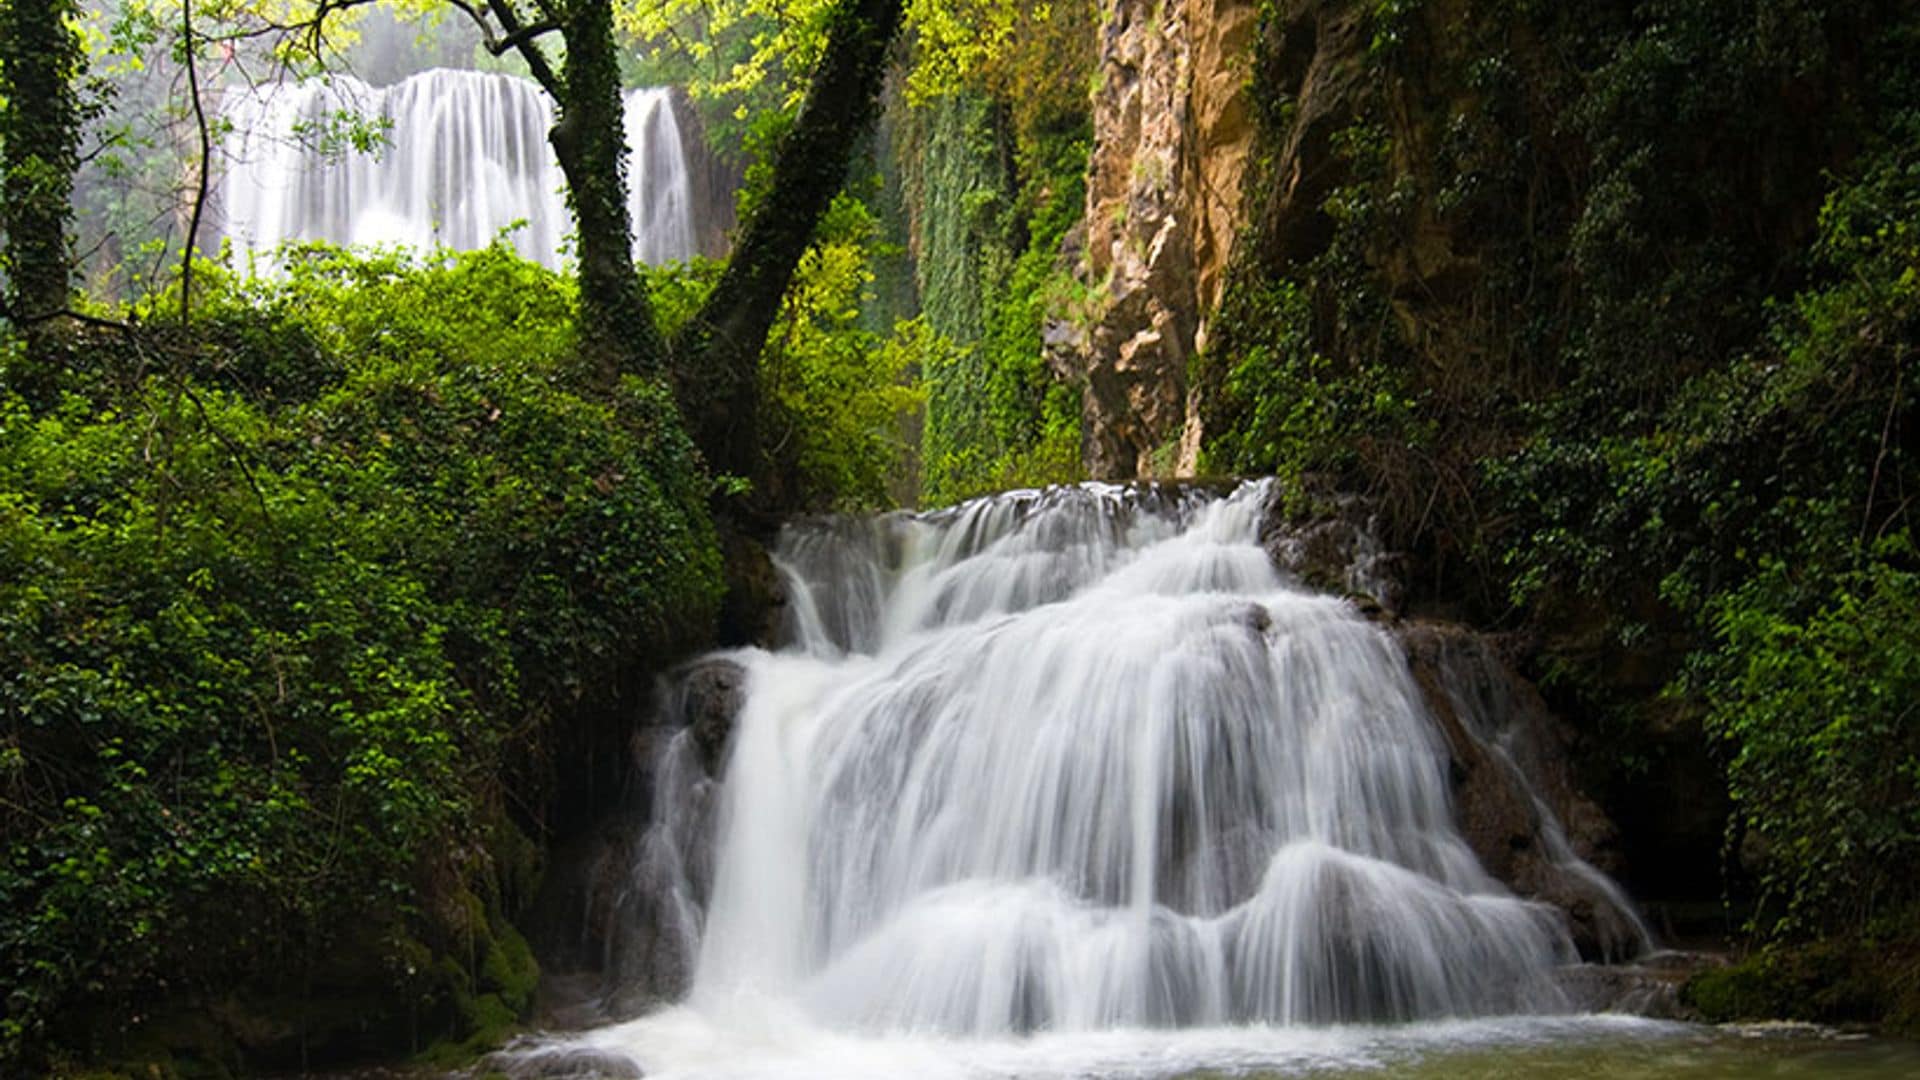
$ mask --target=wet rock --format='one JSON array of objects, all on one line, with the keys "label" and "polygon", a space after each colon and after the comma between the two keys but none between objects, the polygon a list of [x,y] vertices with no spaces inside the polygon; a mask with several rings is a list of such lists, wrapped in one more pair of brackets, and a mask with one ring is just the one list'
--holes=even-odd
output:
[{"label": "wet rock", "polygon": [[516,1080],[636,1080],[646,1074],[637,1064],[625,1056],[581,1047],[543,1047],[535,1045],[509,1048],[483,1059],[478,1075],[500,1075]]},{"label": "wet rock", "polygon": [[1535,688],[1515,672],[1494,638],[1460,624],[1426,619],[1403,620],[1405,559],[1380,542],[1373,504],[1309,477],[1295,491],[1276,490],[1261,524],[1261,543],[1275,565],[1309,587],[1348,597],[1369,618],[1390,628],[1400,639],[1415,678],[1447,746],[1457,825],[1486,872],[1520,895],[1548,903],[1565,913],[1576,948],[1588,959],[1623,960],[1637,955],[1650,945],[1650,935],[1624,892],[1606,875],[1619,872],[1617,829],[1604,812],[1574,784],[1570,757],[1571,733],[1548,709]]},{"label": "wet rock", "polygon": [[785,620],[786,596],[782,583],[765,544],[722,515],[717,518],[725,581],[725,588],[719,613],[717,643],[725,647],[752,645],[771,646],[777,644]]},{"label": "wet rock", "polygon": [[1726,957],[1717,954],[1690,952],[1663,951],[1646,957],[1636,963],[1611,965],[1584,964],[1568,967],[1560,973],[1558,981],[1571,1006],[1579,1011],[1624,1013],[1656,1019],[1698,1021],[1702,1016],[1684,1001],[1681,990],[1698,972],[1726,966]]},{"label": "wet rock", "polygon": [[684,992],[690,983],[695,955],[688,911],[703,905],[709,879],[713,789],[744,694],[745,669],[726,657],[706,655],[659,678],[650,719],[631,733],[626,795],[621,805],[553,852],[529,923],[546,976],[538,1012],[546,1025],[569,1028],[629,1018]]},{"label": "wet rock", "polygon": [[1282,493],[1271,500],[1261,526],[1260,541],[1274,564],[1309,587],[1351,598],[1371,617],[1396,616],[1402,611],[1404,589],[1399,579],[1404,561],[1398,554],[1387,551],[1376,533],[1377,515],[1367,501],[1354,495],[1319,493],[1289,499]]},{"label": "wet rock", "polygon": [[1586,959],[1615,961],[1633,958],[1651,945],[1649,936],[1624,893],[1605,875],[1617,869],[1615,827],[1573,783],[1570,757],[1571,733],[1548,710],[1533,686],[1514,672],[1486,636],[1454,624],[1420,621],[1396,625],[1414,675],[1448,748],[1458,826],[1485,870],[1519,894],[1551,904],[1566,913],[1574,943]]},{"label": "wet rock", "polygon": [[670,731],[682,725],[692,731],[701,759],[710,775],[717,775],[735,719],[744,701],[745,671],[739,664],[724,658],[706,657],[681,668],[676,681],[677,713],[679,722]]}]

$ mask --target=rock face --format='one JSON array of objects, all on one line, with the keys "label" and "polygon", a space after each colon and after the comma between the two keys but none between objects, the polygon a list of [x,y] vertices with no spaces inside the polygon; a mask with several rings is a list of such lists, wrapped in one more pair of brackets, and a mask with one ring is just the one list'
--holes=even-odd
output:
[{"label": "rock face", "polygon": [[1090,163],[1085,240],[1077,273],[1095,296],[1084,327],[1058,323],[1047,332],[1054,368],[1084,379],[1085,462],[1092,476],[1110,479],[1192,472],[1198,449],[1198,427],[1190,422],[1185,379],[1188,360],[1205,341],[1205,319],[1219,299],[1238,223],[1241,185],[1253,142],[1247,72],[1257,21],[1255,0],[1107,0],[1100,35],[1100,79],[1094,102],[1095,143]]},{"label": "rock face", "polygon": [[1687,1001],[1683,988],[1699,974],[1725,968],[1729,959],[1721,954],[1691,952],[1661,951],[1632,964],[1616,965],[1581,964],[1564,969],[1558,981],[1573,1008],[1586,1012],[1614,1012],[1659,1019],[1698,1022],[1709,1019]]},{"label": "rock face", "polygon": [[1617,872],[1616,830],[1601,809],[1574,786],[1570,766],[1570,733],[1547,709],[1534,687],[1512,670],[1488,636],[1454,624],[1414,621],[1396,626],[1411,667],[1449,749],[1457,820],[1466,839],[1485,869],[1520,895],[1550,903],[1567,913],[1576,945],[1585,959],[1607,961],[1631,959],[1651,947],[1651,938],[1626,897],[1605,874]]},{"label": "rock face", "polygon": [[1335,492],[1316,482],[1308,482],[1312,492],[1297,505],[1290,499],[1273,498],[1261,523],[1260,543],[1274,564],[1312,588],[1347,596],[1371,616],[1397,617],[1403,613],[1405,558],[1385,549],[1378,537],[1377,515],[1367,501],[1356,496]]}]

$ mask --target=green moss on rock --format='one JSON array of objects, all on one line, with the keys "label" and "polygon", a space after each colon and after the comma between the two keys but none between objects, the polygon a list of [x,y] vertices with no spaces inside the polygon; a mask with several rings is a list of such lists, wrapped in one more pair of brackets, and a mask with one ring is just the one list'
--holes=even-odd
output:
[{"label": "green moss on rock", "polygon": [[1920,938],[1909,934],[1893,938],[1868,936],[1772,946],[1753,953],[1732,966],[1700,972],[1681,989],[1682,1002],[1699,1012],[1703,1019],[1716,1022],[1786,1019],[1831,1024],[1870,1024],[1893,1036],[1920,1036]]}]

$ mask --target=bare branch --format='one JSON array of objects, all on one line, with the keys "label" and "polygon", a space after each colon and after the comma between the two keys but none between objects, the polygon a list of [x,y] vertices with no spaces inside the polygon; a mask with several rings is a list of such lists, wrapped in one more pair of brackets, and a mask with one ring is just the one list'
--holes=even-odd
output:
[{"label": "bare branch", "polygon": [[181,320],[184,325],[190,320],[192,271],[198,234],[208,198],[212,150],[211,137],[200,91],[193,29],[191,0],[182,0],[183,51],[198,140],[199,156],[196,192],[187,234],[183,245],[181,283]]},{"label": "bare branch", "polygon": [[[449,0],[453,7],[466,15],[480,30],[483,36],[483,45],[491,54],[497,57],[514,50],[525,60],[534,79],[557,101],[561,98],[561,83],[544,53],[538,48],[537,39],[560,28],[558,20],[550,18],[531,26],[522,24],[511,4],[503,0]],[[497,34],[494,19],[498,19],[498,29],[504,31],[504,37]]]},{"label": "bare branch", "polygon": [[550,21],[543,22],[523,27],[498,40],[486,42],[485,46],[496,58],[510,50],[517,50],[524,44],[544,35],[561,29],[560,24]]}]

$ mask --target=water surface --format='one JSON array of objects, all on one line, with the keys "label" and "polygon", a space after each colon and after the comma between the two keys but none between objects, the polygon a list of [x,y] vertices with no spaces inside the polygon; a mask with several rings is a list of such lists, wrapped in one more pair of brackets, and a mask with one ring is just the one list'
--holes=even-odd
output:
[{"label": "water surface", "polygon": [[1209,1080],[1296,1077],[1388,1077],[1430,1080],[1525,1077],[1553,1080],[1602,1076],[1640,1080],[1833,1077],[1845,1080],[1920,1078],[1920,1044],[1853,1035],[1802,1025],[1702,1026],[1615,1015],[1498,1018],[1396,1025],[1251,1026],[1174,1030],[1111,1030],[990,1039],[904,1034],[856,1036],[824,1029],[772,1005],[744,1024],[739,1013],[722,1027],[683,1007],[516,1055],[519,1065],[596,1076],[596,1056],[611,1069],[635,1061],[652,1077],[674,1080],[880,1080]]}]

